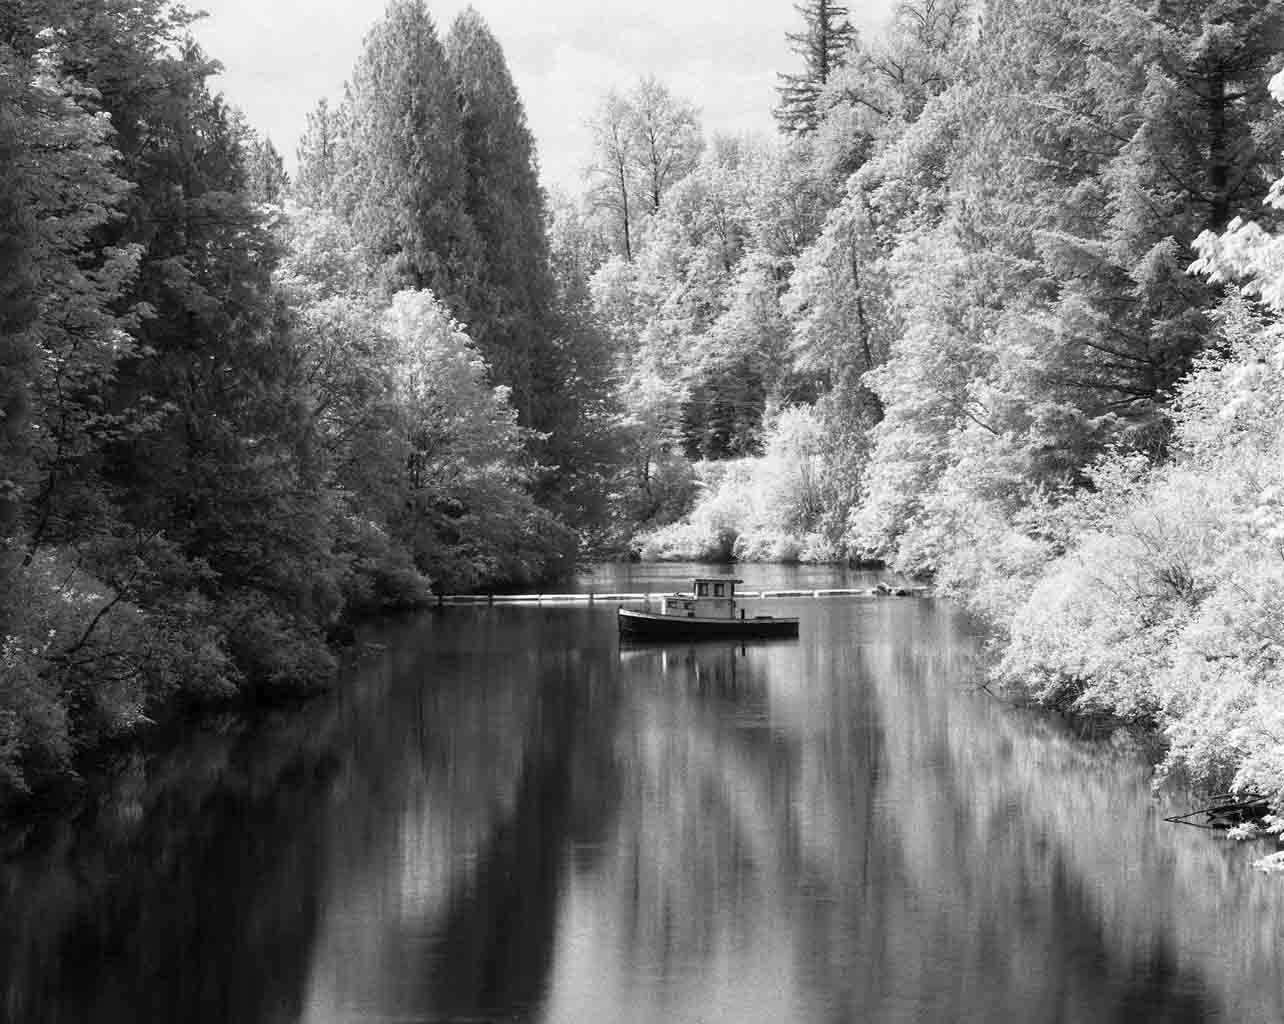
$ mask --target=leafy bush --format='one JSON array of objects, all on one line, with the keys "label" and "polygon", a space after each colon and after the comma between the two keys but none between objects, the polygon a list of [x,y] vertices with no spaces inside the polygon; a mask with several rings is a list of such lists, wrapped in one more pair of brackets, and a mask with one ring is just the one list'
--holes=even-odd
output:
[{"label": "leafy bush", "polygon": [[751,517],[752,490],[748,474],[751,459],[732,462],[700,462],[691,469],[700,496],[684,521],[668,524],[641,536],[637,541],[642,560],[727,562],[731,560],[734,546],[744,523]]},{"label": "leafy bush", "polygon": [[303,617],[295,617],[273,606],[258,594],[248,593],[241,595],[229,595],[225,605],[225,628],[229,650],[238,666],[258,693],[270,697],[311,693],[324,689],[332,680],[336,667],[335,659],[327,649],[323,632],[317,624]]},{"label": "leafy bush", "polygon": [[386,610],[407,609],[423,605],[431,599],[431,580],[419,571],[407,550],[392,539],[386,530],[372,520],[351,514],[340,520],[340,532],[338,540],[347,568],[341,581],[345,607],[354,615],[364,615]]},{"label": "leafy bush", "polygon": [[1096,491],[1065,509],[1081,536],[1071,550],[1055,560],[1010,622],[1011,642],[1001,665],[1001,676],[1039,698],[1084,710],[1158,721],[1171,743],[1164,768],[1179,768],[1197,780],[1262,792],[1284,801],[1284,513],[1284,334],[1277,328],[1261,329],[1233,305],[1226,313],[1230,357],[1209,356],[1182,387],[1177,417],[1177,460],[1147,472],[1137,456],[1114,455],[1095,471]]},{"label": "leafy bush", "polygon": [[690,523],[675,523],[658,529],[640,538],[637,542],[638,556],[644,561],[668,561],[722,563],[730,561],[731,547],[726,537],[710,534]]},{"label": "leafy bush", "polygon": [[49,550],[37,554],[28,565],[12,567],[6,575],[6,605],[0,631],[0,792],[24,792],[29,783],[67,771],[77,750],[131,727],[144,717],[149,701],[165,686],[165,675],[158,669],[165,659],[161,638],[148,637],[144,618],[135,608],[119,603],[108,588],[78,569],[74,561]]},{"label": "leafy bush", "polygon": [[737,561],[791,564],[799,562],[803,547],[803,543],[799,538],[770,530],[751,530],[740,535],[736,540],[733,550],[733,555]]},{"label": "leafy bush", "polygon": [[822,429],[815,411],[802,407],[785,409],[771,420],[765,455],[761,457],[697,463],[691,468],[699,490],[693,507],[683,520],[642,535],[636,543],[643,560],[752,561],[789,562],[807,561],[822,562],[842,560],[844,553],[835,527],[830,534],[819,528],[828,522],[824,513],[832,504],[825,496],[826,460],[820,453]]}]

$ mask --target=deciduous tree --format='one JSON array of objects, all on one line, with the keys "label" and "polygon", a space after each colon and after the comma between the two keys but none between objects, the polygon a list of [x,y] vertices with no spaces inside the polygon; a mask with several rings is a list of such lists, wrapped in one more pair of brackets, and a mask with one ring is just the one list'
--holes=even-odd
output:
[{"label": "deciduous tree", "polygon": [[634,163],[633,148],[635,141],[631,127],[632,114],[629,102],[620,93],[610,92],[602,101],[589,124],[594,142],[594,161],[585,171],[590,183],[589,199],[593,207],[607,215],[616,233],[618,250],[626,261],[632,261],[634,252],[635,221],[638,215],[635,198]]},{"label": "deciduous tree", "polygon": [[594,161],[587,170],[592,205],[610,216],[616,230],[619,250],[626,260],[632,260],[638,247],[639,226],[661,209],[666,192],[694,168],[703,149],[703,139],[695,108],[674,96],[665,85],[653,77],[643,77],[627,95],[609,92],[590,121],[595,147]]},{"label": "deciduous tree", "polygon": [[659,211],[666,191],[693,170],[703,148],[703,140],[695,109],[692,105],[675,97],[667,87],[652,75],[640,80],[630,96],[632,143],[630,153],[644,212],[652,215]]}]

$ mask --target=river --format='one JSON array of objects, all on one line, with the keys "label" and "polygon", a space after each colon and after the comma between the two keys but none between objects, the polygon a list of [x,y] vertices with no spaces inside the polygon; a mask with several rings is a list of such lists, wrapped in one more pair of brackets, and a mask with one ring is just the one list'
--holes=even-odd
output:
[{"label": "river", "polygon": [[[1249,868],[1271,846],[1237,844],[1162,821],[1184,798],[1153,796],[1148,744],[1122,730],[1086,730],[1054,716],[1011,708],[977,687],[981,645],[962,614],[946,602],[919,598],[828,598],[754,603],[802,618],[798,641],[620,646],[610,606],[443,608],[375,628],[335,694],[254,720],[215,718],[181,744],[122,755],[109,777],[93,780],[80,813],[0,832],[0,1019],[20,1024],[251,1024],[431,1022],[936,1022],[1271,1021],[1284,1019],[1284,885]],[[739,566],[747,588],[868,586],[872,575],[831,569]],[[580,586],[600,590],[665,590],[684,567],[617,566],[586,576]]]}]

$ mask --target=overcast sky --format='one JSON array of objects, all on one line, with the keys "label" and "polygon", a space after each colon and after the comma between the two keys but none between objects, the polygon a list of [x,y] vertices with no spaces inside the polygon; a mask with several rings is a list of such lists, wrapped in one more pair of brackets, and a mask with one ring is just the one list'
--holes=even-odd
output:
[{"label": "overcast sky", "polygon": [[[700,110],[707,133],[771,132],[777,71],[798,71],[799,59],[789,51],[784,35],[802,24],[790,0],[473,0],[505,51],[537,142],[545,185],[581,192],[581,170],[590,158],[588,133],[584,125],[602,95],[611,88],[628,89],[641,75],[654,74]],[[385,8],[385,0],[191,0],[189,6],[209,13],[194,29],[204,48],[226,68],[214,83],[257,129],[270,137],[293,168],[295,147],[307,113],[323,95],[337,103],[367,30]],[[864,30],[881,27],[894,0],[850,0],[852,22]],[[465,0],[430,0],[429,7],[443,40]]]}]

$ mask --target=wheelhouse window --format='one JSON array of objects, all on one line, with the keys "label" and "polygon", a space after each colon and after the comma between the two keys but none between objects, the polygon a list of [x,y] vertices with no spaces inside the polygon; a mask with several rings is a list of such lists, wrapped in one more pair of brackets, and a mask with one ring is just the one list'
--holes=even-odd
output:
[{"label": "wheelhouse window", "polygon": [[697,596],[702,597],[707,597],[709,592],[709,584],[706,582],[699,582],[697,585]]},{"label": "wheelhouse window", "polygon": [[721,583],[714,583],[714,597],[721,597],[725,596],[725,584]]}]

